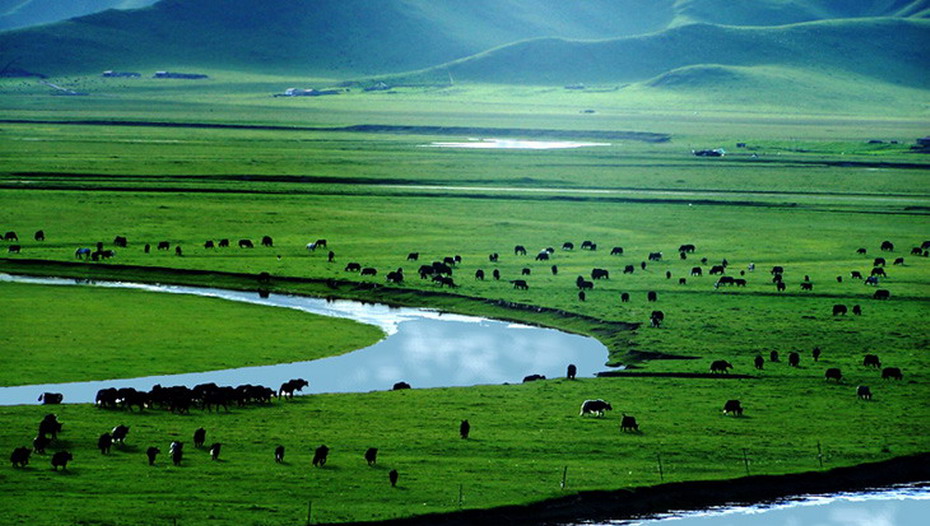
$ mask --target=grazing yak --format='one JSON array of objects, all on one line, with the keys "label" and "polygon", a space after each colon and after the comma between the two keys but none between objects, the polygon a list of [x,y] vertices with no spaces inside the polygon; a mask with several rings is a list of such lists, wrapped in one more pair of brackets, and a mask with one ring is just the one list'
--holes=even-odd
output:
[{"label": "grazing yak", "polygon": [[457,286],[454,281],[452,277],[437,275],[432,278],[432,281],[439,283],[440,287],[446,287],[454,288]]},{"label": "grazing yak", "polygon": [[904,265],[904,258],[902,257],[898,257],[893,261],[893,265]]},{"label": "grazing yak", "polygon": [[302,378],[295,379],[292,379],[282,384],[279,390],[278,395],[279,397],[289,399],[293,398],[295,391],[300,391],[305,387],[309,386],[309,382]]},{"label": "grazing yak", "polygon": [[727,400],[723,408],[723,414],[732,414],[739,417],[743,415],[743,409],[739,400]]},{"label": "grazing yak", "polygon": [[903,376],[901,369],[897,367],[887,367],[882,370],[882,378],[883,380],[887,379],[902,380]]},{"label": "grazing yak", "polygon": [[620,427],[621,432],[637,432],[639,431],[637,423],[635,417],[624,414],[622,416]]},{"label": "grazing yak", "polygon": [[867,249],[862,247],[858,248],[857,247],[856,253],[859,254],[863,255],[867,253]]},{"label": "grazing yak", "polygon": [[885,300],[890,298],[890,293],[891,292],[886,289],[879,289],[874,292],[873,297],[874,299],[881,300]]},{"label": "grazing yak", "polygon": [[679,285],[686,285],[687,283],[687,279],[682,277],[683,278],[679,278],[679,282],[678,280]]},{"label": "grazing yak", "polygon": [[761,370],[764,368],[764,359],[761,355],[757,355],[754,359],[754,365],[756,369]]},{"label": "grazing yak", "polygon": [[576,286],[581,290],[593,290],[594,286],[594,282],[585,280],[580,277],[576,281]]},{"label": "grazing yak", "polygon": [[623,292],[625,293],[621,293],[620,298],[621,296],[621,302],[625,303],[628,302],[629,302],[630,297],[629,293]]},{"label": "grazing yak", "polygon": [[44,436],[49,435],[53,438],[57,438],[57,434],[62,431],[62,424],[57,420],[57,416],[53,414],[47,414],[40,423],[38,429],[38,435]]},{"label": "grazing yak", "polygon": [[814,361],[817,362],[822,352],[820,348],[818,347],[814,347],[812,351],[812,356]]},{"label": "grazing yak", "polygon": [[33,450],[35,453],[44,454],[47,447],[50,445],[51,439],[43,435],[37,435],[33,440]]},{"label": "grazing yak", "polygon": [[160,454],[160,449],[154,446],[147,448],[146,453],[148,460],[149,466],[154,466],[156,459],[157,455]]},{"label": "grazing yak", "polygon": [[838,368],[828,368],[825,372],[825,380],[833,380],[838,383],[841,382],[842,378],[841,370]]},{"label": "grazing yak", "polygon": [[126,438],[130,430],[129,426],[121,425],[115,427],[111,430],[111,434],[113,443],[124,444]]},{"label": "grazing yak", "polygon": [[691,276],[701,276],[703,275],[703,271],[701,267],[696,266],[691,269],[690,275],[691,273]]},{"label": "grazing yak", "polygon": [[484,281],[483,280],[485,279],[485,274],[484,270],[480,269],[477,269],[475,273],[475,279]]},{"label": "grazing yak", "polygon": [[362,276],[376,276],[377,274],[377,269],[376,269],[372,267],[366,267],[361,269],[360,274]]},{"label": "grazing yak", "polygon": [[31,450],[27,447],[20,447],[14,449],[10,457],[10,460],[13,467],[17,467],[24,468],[28,464],[31,453]]},{"label": "grazing yak", "polygon": [[536,374],[532,374],[524,377],[522,382],[525,383],[541,380],[545,380],[546,379],[545,375]]},{"label": "grazing yak", "polygon": [[204,249],[214,249],[215,245],[213,240],[206,240],[204,243]]},{"label": "grazing yak", "polygon": [[170,242],[166,241],[161,241],[157,243],[157,250],[164,250],[166,251],[170,249]]},{"label": "grazing yak", "polygon": [[626,265],[623,270],[623,274],[630,274],[634,273],[635,269],[636,268],[632,265]]},{"label": "grazing yak", "polygon": [[278,445],[274,451],[274,457],[276,463],[283,463],[284,459],[285,451],[285,447],[282,445]]},{"label": "grazing yak", "polygon": [[215,443],[210,446],[209,451],[210,457],[211,455],[211,460],[216,461],[220,458],[219,457],[222,445],[221,443]]},{"label": "grazing yak", "polygon": [[44,230],[39,230],[35,232],[34,237],[35,241],[40,242],[46,241],[45,240],[45,235]]},{"label": "grazing yak", "polygon": [[73,460],[73,456],[70,452],[66,451],[61,451],[54,453],[51,459],[51,463],[54,470],[57,471],[59,466],[64,470],[66,470],[67,463]]},{"label": "grazing yak", "polygon": [[725,273],[725,267],[721,265],[712,265],[708,273],[710,275],[721,275]]},{"label": "grazing yak", "polygon": [[524,246],[520,245],[515,245],[514,250],[514,255],[526,255],[526,249]]},{"label": "grazing yak", "polygon": [[494,280],[499,280],[501,276],[500,273],[501,272],[497,269],[494,269],[492,272],[492,276]]},{"label": "grazing yak", "polygon": [[863,274],[859,271],[851,271],[850,274],[851,279],[863,279]]},{"label": "grazing yak", "polygon": [[373,466],[376,464],[377,458],[378,449],[373,447],[369,447],[364,454],[364,458],[369,466]]},{"label": "grazing yak", "polygon": [[846,306],[842,304],[835,304],[832,309],[833,316],[842,315],[846,315],[848,310]]},{"label": "grazing yak", "polygon": [[195,448],[201,448],[204,446],[206,434],[206,430],[201,427],[194,431],[193,438],[193,443]]},{"label": "grazing yak", "polygon": [[314,450],[314,456],[312,461],[312,465],[316,467],[321,467],[325,466],[329,452],[329,448],[325,445],[322,445]]},{"label": "grazing yak", "polygon": [[880,360],[878,356],[873,354],[865,354],[863,361],[863,366],[867,367],[880,368],[881,364]]},{"label": "grazing yak", "polygon": [[538,261],[548,261],[550,258],[550,253],[547,251],[543,250],[536,255],[535,260]]},{"label": "grazing yak", "polygon": [[527,267],[523,267],[521,270],[521,275],[526,276],[530,275],[531,273],[531,269]]},{"label": "grazing yak", "polygon": [[779,355],[778,351],[774,350],[770,352],[770,361],[774,362],[778,362],[779,360]]},{"label": "grazing yak", "polygon": [[20,253],[21,251],[21,245],[15,244],[8,246],[8,252],[11,253]]},{"label": "grazing yak", "polygon": [[658,261],[662,260],[662,253],[660,252],[652,252],[648,254],[648,260],[651,261]]},{"label": "grazing yak", "polygon": [[176,466],[180,466],[183,458],[183,443],[179,441],[171,441],[169,448],[169,454],[171,455],[173,464]]},{"label": "grazing yak", "polygon": [[553,265],[550,267],[552,275],[557,275],[558,273],[558,267],[557,265]]},{"label": "grazing yak", "polygon": [[228,248],[230,244],[230,240],[228,238],[224,238],[219,241],[217,246],[220,248]]},{"label": "grazing yak", "polygon": [[710,372],[715,373],[722,373],[727,374],[729,369],[733,368],[732,364],[725,360],[716,360],[711,363],[710,368]]},{"label": "grazing yak", "polygon": [[647,294],[647,301],[652,302],[656,302],[657,300],[657,293],[654,291],[648,291]]},{"label": "grazing yak", "polygon": [[872,285],[876,286],[880,283],[877,276],[871,276],[867,278],[866,278],[864,282],[865,285]]},{"label": "grazing yak", "polygon": [[786,290],[786,286],[784,282],[780,281],[776,283],[776,289],[778,292],[782,292]]},{"label": "grazing yak", "polygon": [[489,262],[498,262],[499,260],[499,254],[497,253],[492,253],[488,255]]},{"label": "grazing yak", "polygon": [[577,367],[573,364],[569,364],[567,368],[567,372],[566,375],[567,379],[572,380],[576,378],[577,371]]},{"label": "grazing yak", "polygon": [[616,246],[611,249],[610,254],[611,255],[623,255],[624,251],[623,247],[617,246]]},{"label": "grazing yak", "polygon": [[684,244],[679,247],[678,251],[680,252],[691,253],[695,252],[696,248],[695,245],[691,244]]},{"label": "grazing yak", "polygon": [[574,250],[574,244],[571,242],[564,242],[562,246],[562,250]]},{"label": "grazing yak", "polygon": [[254,245],[252,241],[248,239],[239,239],[238,244],[239,248],[254,248]]},{"label": "grazing yak", "polygon": [[61,404],[63,400],[63,394],[59,393],[55,393],[45,392],[38,397],[38,401],[42,402],[44,405],[48,405]]},{"label": "grazing yak", "polygon": [[604,411],[612,410],[611,404],[601,399],[597,399],[593,400],[585,400],[581,406],[580,415],[581,416],[588,414],[593,414],[598,417],[602,417],[604,415]]},{"label": "grazing yak", "polygon": [[271,236],[262,236],[261,243],[262,247],[273,247],[273,240]]},{"label": "grazing yak", "polygon": [[891,241],[886,240],[881,243],[880,248],[881,251],[894,251],[894,245]]},{"label": "grazing yak", "polygon": [[417,252],[410,252],[412,253],[408,253],[406,260],[409,261],[417,261],[419,257],[419,253]]},{"label": "grazing yak", "polygon": [[605,269],[597,268],[593,268],[591,272],[591,277],[593,280],[604,279],[609,279],[609,271]]},{"label": "grazing yak", "polygon": [[392,390],[400,390],[411,389],[411,385],[407,382],[401,381],[402,382],[398,382],[393,385]]},{"label": "grazing yak", "polygon": [[3,240],[6,241],[19,241],[19,239],[15,231],[9,231],[5,233]]},{"label": "grazing yak", "polygon": [[468,439],[470,432],[470,428],[471,428],[470,424],[467,419],[461,421],[459,430],[461,439]]},{"label": "grazing yak", "polygon": [[800,357],[799,353],[795,352],[790,352],[788,356],[788,362],[789,366],[794,367],[798,367],[800,362]]},{"label": "grazing yak", "polygon": [[110,451],[113,441],[112,436],[108,433],[103,433],[98,439],[97,446],[101,453],[101,454],[108,455]]},{"label": "grazing yak", "polygon": [[861,316],[862,314],[862,310],[860,305],[857,304],[853,306],[852,310],[853,314],[857,316]]},{"label": "grazing yak", "polygon": [[582,243],[580,248],[584,250],[591,250],[593,249],[591,248],[596,246],[592,241],[588,240],[584,240]]},{"label": "grazing yak", "polygon": [[802,292],[803,291],[812,291],[813,289],[813,284],[808,282],[803,282],[800,284]]},{"label": "grazing yak", "polygon": [[524,280],[512,280],[511,282],[513,285],[514,289],[523,290],[528,290],[528,285],[526,281]]},{"label": "grazing yak", "polygon": [[128,243],[127,238],[123,236],[116,236],[113,241],[113,245],[118,247],[125,248],[127,247]]},{"label": "grazing yak", "polygon": [[867,386],[861,385],[857,387],[857,397],[861,400],[872,400],[872,394],[870,388]]},{"label": "grazing yak", "polygon": [[389,481],[392,487],[396,487],[399,477],[399,475],[396,469],[392,469],[389,473]]}]

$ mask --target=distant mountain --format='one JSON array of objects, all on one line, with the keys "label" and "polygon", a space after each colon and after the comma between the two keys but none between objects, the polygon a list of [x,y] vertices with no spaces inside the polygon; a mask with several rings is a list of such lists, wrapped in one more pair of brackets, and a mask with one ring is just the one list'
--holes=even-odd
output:
[{"label": "distant mountain", "polygon": [[132,9],[149,6],[158,0],[0,0],[0,31],[57,22],[71,18],[95,13],[109,9]]},{"label": "distant mountain", "polygon": [[[107,69],[134,70],[200,68],[343,77],[389,74],[421,69],[484,53],[454,66],[464,75],[484,79],[554,79],[568,76],[623,79],[658,75],[670,69],[696,64],[697,52],[715,45],[700,38],[725,37],[729,43],[745,44],[738,29],[713,29],[713,25],[758,26],[859,17],[928,17],[930,0],[370,0],[163,0],[143,9],[123,11],[110,10],[53,24],[0,33],[0,64],[14,61],[18,68],[53,75],[96,72]],[[43,11],[58,18],[77,4],[90,8],[124,7],[149,4],[152,0],[0,0],[5,12]],[[607,73],[606,55],[614,44],[585,44],[574,40],[610,39],[643,35],[640,45],[630,41],[622,47],[655,46],[664,56],[643,56],[643,65],[631,63],[626,70]],[[549,64],[550,72],[525,73],[519,62],[512,73],[501,71],[502,77],[493,72],[495,60],[514,53],[531,57],[549,48],[569,64]],[[690,43],[696,49],[661,47],[661,38]],[[769,53],[762,48],[716,52],[740,56]],[[562,75],[587,64],[594,65],[590,74]],[[779,44],[763,38],[765,45]],[[623,64],[622,57],[609,60]],[[542,56],[535,63],[547,63]]]}]

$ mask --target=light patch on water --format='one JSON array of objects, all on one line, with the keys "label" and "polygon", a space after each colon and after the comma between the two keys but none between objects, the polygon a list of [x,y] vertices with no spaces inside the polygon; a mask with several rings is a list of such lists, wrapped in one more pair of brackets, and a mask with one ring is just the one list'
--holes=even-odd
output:
[{"label": "light patch on water", "polygon": [[482,149],[510,149],[533,150],[568,149],[603,146],[610,146],[610,143],[579,142],[573,141],[548,141],[513,139],[496,139],[492,138],[484,139],[473,138],[463,142],[436,142],[426,145],[420,145],[420,147],[443,148]]}]

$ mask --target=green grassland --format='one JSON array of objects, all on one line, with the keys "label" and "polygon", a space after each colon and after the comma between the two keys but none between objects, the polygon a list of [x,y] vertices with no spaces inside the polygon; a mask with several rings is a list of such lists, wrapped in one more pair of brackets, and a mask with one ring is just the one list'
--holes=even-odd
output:
[{"label": "green grassland", "polygon": [[[909,147],[926,132],[924,90],[902,87],[886,108],[855,102],[840,112],[811,112],[818,99],[751,109],[719,98],[705,87],[663,90],[645,85],[598,93],[570,93],[560,88],[469,84],[295,100],[269,97],[297,80],[293,77],[218,75],[203,84],[140,82],[117,85],[89,76],[69,80],[92,96],[56,97],[28,82],[3,80],[4,118],[38,121],[123,120],[318,127],[376,124],[577,130],[635,130],[670,134],[668,142],[607,141],[611,146],[569,151],[459,151],[419,147],[467,136],[25,123],[0,123],[0,231],[17,231],[22,253],[5,255],[0,271],[170,281],[171,274],[118,265],[272,274],[272,289],[374,300],[539,323],[597,337],[610,348],[609,363],[634,365],[646,372],[707,372],[711,359],[727,359],[751,379],[602,378],[520,385],[315,396],[220,414],[111,413],[80,405],[55,408],[66,428],[59,444],[76,454],[68,475],[53,473],[39,454],[27,470],[0,469],[0,523],[77,523],[292,524],[305,519],[308,500],[318,521],[366,520],[457,509],[460,483],[465,508],[528,502],[581,490],[657,484],[656,453],[662,456],[666,480],[730,478],[745,474],[743,447],[753,473],[783,473],[817,469],[818,440],[831,467],[927,451],[930,419],[926,321],[930,308],[930,259],[909,253],[928,236],[928,162]],[[153,373],[144,357],[164,355],[157,324],[178,325],[177,352],[201,343],[199,326],[217,333],[234,324],[270,332],[258,354],[243,333],[226,335],[230,354],[178,362],[178,368],[196,370],[340,352],[378,336],[373,329],[334,329],[316,350],[302,346],[301,331],[332,323],[300,314],[191,298],[157,297],[135,303],[130,292],[51,289],[3,284],[0,297],[16,311],[2,317],[4,357],[7,385],[34,381],[27,362],[57,353],[63,338],[104,343],[98,324],[149,335],[123,344],[140,358],[128,364],[89,362],[71,349],[61,355],[56,380]],[[185,439],[200,425],[224,445],[223,462],[210,463],[206,452],[190,449],[183,467],[145,465],[144,448]],[[46,407],[4,407],[0,444],[8,449],[27,443]],[[120,235],[130,241],[112,260],[65,270],[54,262],[74,262],[74,249]],[[452,291],[416,277],[418,264],[458,253],[462,258]],[[867,274],[878,255],[887,257],[889,301],[872,300],[874,289],[848,277],[853,269]],[[746,269],[747,287],[713,289],[714,277],[691,277],[691,266],[708,268],[726,258],[733,276]],[[120,423],[133,426],[126,447],[105,458],[94,449],[96,436]],[[206,250],[206,239],[258,239],[273,235],[275,248]],[[904,370],[904,381],[887,381],[860,364],[866,352]],[[579,418],[578,406],[586,398],[606,398],[617,409],[605,419]],[[801,368],[770,362],[755,372],[751,359],[771,351],[802,353]],[[581,303],[573,282],[596,266],[611,271]],[[175,276],[175,280],[248,288],[255,282],[221,276]],[[310,450],[322,442],[334,449],[325,469],[310,468]],[[723,417],[719,409],[728,398],[742,399],[746,418]],[[620,412],[636,415],[643,434],[618,433]],[[788,290],[777,294],[768,270],[785,265]],[[730,152],[722,159],[698,159],[690,150],[723,146]],[[183,246],[184,256],[141,249],[162,240]],[[380,270],[369,279],[342,270],[351,260]],[[562,310],[564,315],[508,309],[507,301]],[[368,468],[360,457],[366,447],[381,447],[379,468]],[[862,306],[863,316],[831,316],[836,303]],[[599,251],[561,251],[563,241],[599,243]],[[406,270],[406,283],[386,286],[382,275],[401,266]],[[337,261],[303,246],[326,237]],[[840,367],[846,377],[839,386],[822,379],[826,367]],[[511,288],[523,267],[531,268],[528,292]],[[871,385],[876,399],[865,403],[854,396],[856,384]],[[279,442],[288,448],[288,464],[274,465],[271,452]],[[595,320],[640,323],[635,330],[606,329]],[[472,279],[478,269],[502,271],[502,281]],[[643,351],[697,358],[642,361]],[[667,315],[662,328],[648,328],[649,313],[658,309]],[[457,438],[458,421],[471,420],[473,439]],[[391,490],[385,476],[392,467],[401,473],[400,489]],[[534,262],[537,250],[555,246],[552,262]],[[697,251],[681,261],[677,246],[697,244]],[[638,266],[653,251],[663,251],[664,260]],[[885,239],[895,242],[895,252],[878,251]],[[568,488],[558,488],[564,466],[568,466]],[[809,357],[814,346],[824,350],[819,364]],[[528,256],[514,256],[515,244],[527,246]],[[319,282],[287,282],[274,277],[298,277]],[[40,244],[30,236],[40,228],[47,236]],[[624,256],[609,256],[612,246],[624,246]],[[646,291],[657,291],[659,302],[647,303]],[[808,274],[814,291],[799,289]],[[151,324],[152,311],[167,313]]]}]

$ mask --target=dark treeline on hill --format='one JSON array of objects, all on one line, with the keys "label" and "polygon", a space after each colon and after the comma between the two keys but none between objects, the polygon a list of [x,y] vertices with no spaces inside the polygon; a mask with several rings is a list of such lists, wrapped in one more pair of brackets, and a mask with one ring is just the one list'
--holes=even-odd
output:
[{"label": "dark treeline on hill", "polygon": [[[709,63],[750,65],[785,61],[784,53],[810,52],[824,45],[848,51],[851,39],[905,59],[925,60],[930,0],[761,0],[737,3],[727,0],[507,0],[281,0],[266,3],[250,0],[164,0],[139,9],[108,10],[56,23],[0,33],[0,62],[48,75],[93,73],[108,69],[135,70],[192,67],[278,73],[348,77],[394,74],[424,69],[466,58],[454,66],[462,76],[491,82],[544,81],[580,76],[558,68],[581,68],[592,71],[590,79],[644,80],[677,67]],[[0,0],[0,19],[52,0],[16,1]],[[149,0],[100,0],[87,9],[144,6]],[[764,31],[753,27],[817,21],[806,29]],[[783,36],[808,39],[808,49],[790,49],[778,44]],[[884,50],[885,40],[902,37],[913,56],[901,55],[901,49]],[[694,42],[719,39],[736,60]],[[569,61],[557,67],[534,58],[547,52]],[[828,51],[820,57],[815,52],[808,60],[853,60]],[[493,62],[503,57],[520,65],[499,72]],[[632,54],[646,63],[631,71],[622,57]],[[575,42],[637,37],[640,41]],[[914,79],[891,79],[909,84]],[[864,69],[880,65],[871,61]]]}]

